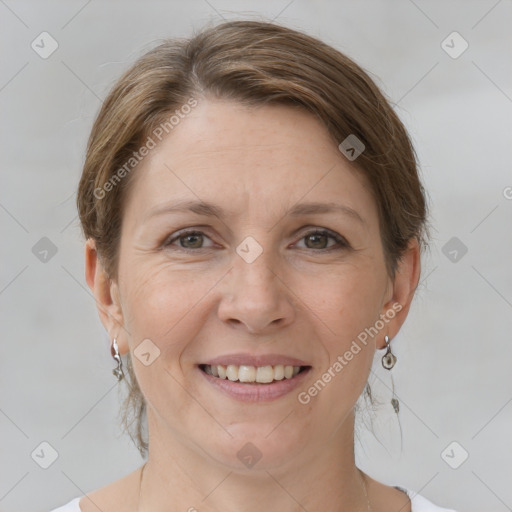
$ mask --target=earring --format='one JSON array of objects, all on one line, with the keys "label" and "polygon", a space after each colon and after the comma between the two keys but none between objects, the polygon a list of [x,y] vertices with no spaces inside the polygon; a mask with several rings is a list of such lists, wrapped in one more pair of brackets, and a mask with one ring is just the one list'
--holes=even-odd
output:
[{"label": "earring", "polygon": [[113,375],[117,378],[118,382],[124,378],[124,373],[122,367],[122,361],[120,356],[117,342],[116,338],[114,338],[111,347],[111,352],[112,356],[117,362],[117,367],[112,370]]},{"label": "earring", "polygon": [[[396,365],[397,358],[391,351],[389,336],[385,335],[386,351],[382,358],[382,365],[385,369],[390,370]],[[396,414],[400,413],[399,412],[399,401],[395,394],[395,388],[394,383],[393,376],[391,373],[392,391],[392,396],[391,403]]]},{"label": "earring", "polygon": [[384,339],[386,344],[387,348],[386,352],[382,358],[382,364],[385,369],[390,370],[393,368],[397,360],[396,356],[391,352],[390,341],[388,336],[386,335]]}]

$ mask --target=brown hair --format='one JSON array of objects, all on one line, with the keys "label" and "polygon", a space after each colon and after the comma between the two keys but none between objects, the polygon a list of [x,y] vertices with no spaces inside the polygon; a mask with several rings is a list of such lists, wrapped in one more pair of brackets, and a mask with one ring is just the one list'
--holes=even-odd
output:
[{"label": "brown hair", "polygon": [[[208,97],[231,100],[247,105],[283,104],[306,109],[326,126],[336,146],[353,134],[366,146],[353,165],[366,177],[378,207],[382,242],[390,276],[394,275],[398,261],[413,238],[424,248],[426,236],[426,203],[413,148],[405,128],[382,93],[365,71],[346,56],[330,46],[306,34],[271,23],[254,21],[231,21],[205,29],[188,40],[167,40],[141,57],[116,83],[104,102],[92,129],[77,198],[78,209],[85,237],[94,239],[104,268],[111,279],[115,279],[124,199],[130,182],[130,171],[136,167],[135,156],[161,124],[169,126],[169,118],[185,105]],[[142,433],[145,404],[128,356],[126,365],[130,378],[130,388],[123,407],[124,424],[143,456],[148,449]]]}]

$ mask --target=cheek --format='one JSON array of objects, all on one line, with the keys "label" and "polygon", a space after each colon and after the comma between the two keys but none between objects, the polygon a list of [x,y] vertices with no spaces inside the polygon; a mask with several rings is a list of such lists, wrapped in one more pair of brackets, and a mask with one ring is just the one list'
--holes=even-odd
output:
[{"label": "cheek", "polygon": [[379,317],[384,298],[386,283],[386,276],[384,271],[368,265],[347,265],[347,266],[328,273],[320,280],[315,280],[316,286],[309,288],[308,294],[305,287],[302,295],[310,308],[321,318],[325,321],[326,326],[330,328],[330,333],[334,339],[336,345],[350,343],[360,332],[374,324]]},{"label": "cheek", "polygon": [[342,426],[364,388],[372,365],[375,348],[375,341],[370,333],[370,328],[379,318],[384,288],[383,281],[374,273],[366,272],[354,272],[347,276],[334,276],[322,287],[323,293],[314,294],[311,298],[315,300],[317,304],[310,303],[311,308],[328,328],[322,329],[323,335],[320,339],[326,354],[317,368],[314,377],[306,388],[302,389],[301,402],[315,410],[315,416],[322,418],[330,418],[331,425]]},{"label": "cheek", "polygon": [[324,334],[321,338],[322,345],[328,355],[317,371],[318,386],[311,390],[312,396],[319,396],[315,399],[321,409],[325,407],[326,415],[331,403],[336,403],[341,414],[350,409],[364,388],[373,360],[375,348],[375,332],[371,328],[379,319],[385,291],[386,281],[385,270],[378,271],[375,267],[363,265],[358,267],[350,266],[345,272],[339,271],[324,281],[315,293],[311,295],[309,305],[328,328],[321,330]]},{"label": "cheek", "polygon": [[352,338],[356,337],[359,333],[373,324],[378,319],[380,310],[382,305],[382,299],[384,291],[383,287],[379,285],[378,280],[374,279],[369,279],[367,274],[366,279],[362,278],[350,282],[339,301],[340,307],[339,311],[340,321]]},{"label": "cheek", "polygon": [[171,270],[168,265],[147,265],[141,264],[131,266],[124,276],[124,295],[123,314],[130,341],[130,348],[135,375],[147,402],[155,411],[170,410],[180,410],[183,415],[193,405],[187,392],[184,391],[182,380],[181,356],[188,345],[196,336],[201,327],[201,322],[195,321],[194,312],[199,299],[212,286],[199,280],[194,280],[182,272]]},{"label": "cheek", "polygon": [[[205,295],[209,287],[208,283],[203,280],[191,279],[189,275],[182,272],[169,270],[169,264],[150,266],[139,265],[125,282],[126,286],[124,290],[125,298],[123,310],[126,327],[130,333],[133,347],[137,346],[142,339],[148,338],[155,342],[162,351],[174,351],[180,349],[180,340],[187,339],[187,334],[182,332],[185,327],[192,328],[196,323],[188,321],[200,297]],[[190,340],[194,333],[190,333]]]}]

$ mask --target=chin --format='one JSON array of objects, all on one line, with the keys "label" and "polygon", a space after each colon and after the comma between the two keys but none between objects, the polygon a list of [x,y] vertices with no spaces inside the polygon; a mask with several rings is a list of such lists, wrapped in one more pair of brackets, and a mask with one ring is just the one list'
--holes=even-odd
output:
[{"label": "chin", "polygon": [[282,467],[287,464],[304,450],[303,439],[308,436],[300,435],[299,430],[291,431],[289,426],[277,426],[282,419],[276,422],[268,422],[256,424],[238,424],[227,429],[233,437],[226,436],[208,451],[212,457],[224,466],[235,472],[240,473],[270,470]]}]

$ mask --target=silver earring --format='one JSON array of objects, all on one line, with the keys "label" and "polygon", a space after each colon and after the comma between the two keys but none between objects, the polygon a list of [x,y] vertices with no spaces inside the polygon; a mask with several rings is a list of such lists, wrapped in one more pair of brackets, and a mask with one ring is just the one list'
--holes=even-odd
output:
[{"label": "silver earring", "polygon": [[111,347],[111,352],[112,356],[117,363],[117,367],[112,370],[113,375],[117,378],[118,382],[124,378],[124,373],[123,371],[121,358],[119,352],[118,346],[116,338],[114,338]]},{"label": "silver earring", "polygon": [[[390,370],[396,365],[397,358],[391,351],[389,336],[385,335],[386,351],[382,358],[382,365],[385,369]],[[395,394],[395,388],[394,383],[393,376],[391,373],[392,391],[392,396],[391,403],[396,414],[400,413],[399,412],[399,401]]]},{"label": "silver earring", "polygon": [[397,360],[396,356],[391,352],[390,341],[388,336],[386,335],[384,339],[387,347],[386,353],[383,355],[382,360],[382,365],[385,369],[390,370],[393,368]]}]

